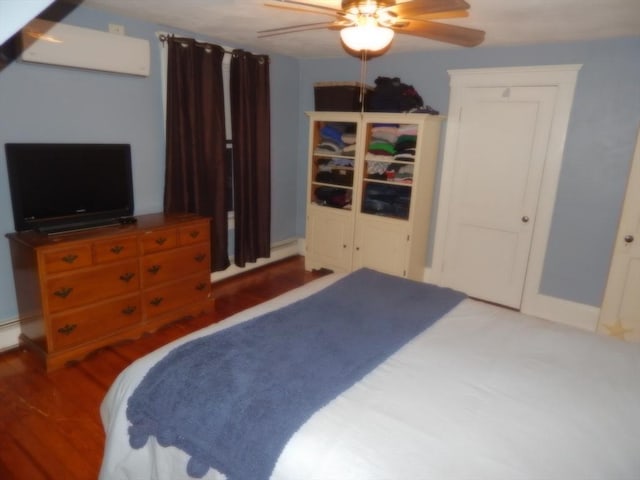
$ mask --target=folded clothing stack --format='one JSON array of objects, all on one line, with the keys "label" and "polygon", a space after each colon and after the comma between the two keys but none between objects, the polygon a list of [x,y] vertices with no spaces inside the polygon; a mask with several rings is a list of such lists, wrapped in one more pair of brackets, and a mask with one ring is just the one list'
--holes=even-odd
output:
[{"label": "folded clothing stack", "polygon": [[410,190],[405,186],[374,183],[368,183],[365,188],[362,212],[366,213],[404,218],[408,218],[409,214],[410,200]]},{"label": "folded clothing stack", "polygon": [[355,147],[356,137],[354,129],[354,124],[349,123],[331,122],[323,125],[319,130],[320,140],[314,149],[314,154],[334,154],[342,156],[355,156]]}]

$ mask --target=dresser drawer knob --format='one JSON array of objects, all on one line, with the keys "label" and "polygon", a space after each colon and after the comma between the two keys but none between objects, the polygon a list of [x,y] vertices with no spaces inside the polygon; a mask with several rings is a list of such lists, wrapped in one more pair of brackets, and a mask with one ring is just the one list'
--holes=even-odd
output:
[{"label": "dresser drawer knob", "polygon": [[163,297],[154,297],[150,302],[150,304],[157,307],[158,306],[162,303],[163,299]]},{"label": "dresser drawer knob", "polygon": [[194,258],[195,261],[200,263],[206,259],[206,254],[202,253],[198,253]]},{"label": "dresser drawer knob", "polygon": [[72,254],[68,254],[70,255],[65,255],[62,259],[65,263],[72,264],[78,257],[78,255]]},{"label": "dresser drawer knob", "polygon": [[159,237],[155,239],[155,242],[159,245],[163,245],[167,240],[167,238],[165,237]]},{"label": "dresser drawer knob", "polygon": [[134,278],[135,274],[130,272],[127,272],[118,278],[126,283],[127,283],[132,279]]},{"label": "dresser drawer knob", "polygon": [[66,324],[66,325],[58,329],[58,332],[64,335],[69,335],[74,331],[77,326],[76,324]]},{"label": "dresser drawer knob", "polygon": [[196,290],[201,291],[203,291],[207,286],[207,284],[203,282],[201,282],[196,285]]},{"label": "dresser drawer knob", "polygon": [[116,254],[116,255],[120,253],[124,250],[124,246],[119,245],[115,245],[109,250],[113,253]]},{"label": "dresser drawer knob", "polygon": [[198,237],[200,232],[196,230],[189,232],[189,236],[194,239]]},{"label": "dresser drawer knob", "polygon": [[125,315],[129,315],[133,314],[136,310],[136,307],[134,306],[126,306],[122,311],[123,314]]},{"label": "dresser drawer knob", "polygon": [[65,298],[72,292],[73,288],[69,287],[62,287],[62,288],[54,292],[54,295],[64,299]]},{"label": "dresser drawer knob", "polygon": [[147,270],[150,274],[155,275],[160,271],[161,267],[160,265],[155,264],[148,268]]}]

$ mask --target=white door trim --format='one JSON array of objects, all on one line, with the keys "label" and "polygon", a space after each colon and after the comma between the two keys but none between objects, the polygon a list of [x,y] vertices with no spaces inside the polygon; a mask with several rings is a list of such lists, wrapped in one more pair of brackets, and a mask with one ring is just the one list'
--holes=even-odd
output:
[{"label": "white door trim", "polygon": [[[640,127],[637,134],[636,143],[630,166],[624,198],[620,217],[606,286],[602,303],[598,327],[599,332],[635,342],[640,342],[640,313],[636,305],[638,286],[637,274],[640,255],[640,193]],[[624,239],[627,235],[632,237],[628,240]]]},{"label": "white door trim", "polygon": [[[456,142],[460,129],[459,116],[462,106],[462,91],[468,87],[556,86],[557,95],[544,170],[540,191],[529,262],[526,275],[521,310],[525,313],[561,322],[566,314],[565,309],[558,309],[557,315],[549,309],[549,297],[539,292],[547,245],[555,203],[559,177],[563,158],[566,136],[578,73],[582,64],[450,70],[449,69],[451,91],[443,160],[432,264],[432,280],[437,283],[441,280],[448,218],[454,175],[454,161],[456,154]],[[593,319],[591,315],[584,328],[594,330]]]}]

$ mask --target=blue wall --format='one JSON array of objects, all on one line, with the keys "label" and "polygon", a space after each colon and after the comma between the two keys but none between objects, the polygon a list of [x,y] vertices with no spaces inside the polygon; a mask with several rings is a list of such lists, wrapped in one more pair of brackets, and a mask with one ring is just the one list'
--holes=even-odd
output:
[{"label": "blue wall", "polygon": [[[640,120],[640,38],[610,40],[561,44],[494,48],[450,49],[435,52],[404,54],[390,54],[371,60],[367,67],[367,83],[372,85],[377,76],[398,76],[406,83],[414,85],[426,103],[446,115],[449,99],[448,69],[561,64],[584,64],[578,76],[576,92],[566,142],[565,153],[541,286],[541,293],[599,307],[605,285],[630,161]],[[346,56],[342,59],[301,61],[301,110],[313,110],[313,83],[325,81],[357,81],[359,77],[359,60]],[[304,235],[304,212],[298,212],[298,234]],[[299,184],[304,184],[305,166],[302,162],[298,177]],[[300,152],[307,152],[307,137],[300,137]],[[304,190],[299,190],[298,204],[304,204]],[[301,114],[301,123],[308,125],[306,118]]]},{"label": "blue wall", "polygon": [[[446,114],[449,98],[448,69],[555,64],[582,64],[566,144],[565,155],[542,282],[542,293],[598,307],[604,289],[631,156],[640,117],[640,38],[575,43],[495,48],[451,49],[422,53],[388,54],[367,63],[367,84],[379,76],[398,76],[416,88],[428,104]],[[127,35],[149,39],[152,47],[151,75],[147,78],[16,63],[0,71],[0,142],[131,142],[133,151],[136,214],[162,210],[164,163],[164,140],[162,122],[161,80],[159,74],[159,44],[154,35],[157,30],[174,30],[81,7],[64,19],[66,23],[106,30],[109,22],[124,25]],[[313,83],[321,81],[358,81],[360,73],[360,61],[351,57],[298,60],[272,54],[272,199],[273,205],[272,238],[274,242],[297,236],[304,237],[307,135],[308,121],[303,111],[313,110]],[[17,312],[7,243],[3,238],[0,242],[0,322],[15,319]],[[0,230],[5,233],[13,230],[4,151],[0,149]]]},{"label": "blue wall", "polygon": [[[123,25],[128,36],[149,39],[151,46],[151,73],[149,78],[15,62],[0,72],[0,233],[14,231],[3,144],[9,142],[105,142],[130,143],[132,147],[135,202],[137,214],[161,211],[164,185],[164,142],[159,43],[155,36],[156,31],[178,31],[81,7],[64,19],[65,23],[106,31],[110,22]],[[271,59],[273,160],[272,215],[272,242],[295,237],[296,231],[295,179],[298,130],[298,61],[292,58],[272,55]],[[0,238],[0,324],[17,318],[17,308],[7,239]],[[202,40],[200,35],[189,34]],[[220,45],[215,39],[207,39]]]}]

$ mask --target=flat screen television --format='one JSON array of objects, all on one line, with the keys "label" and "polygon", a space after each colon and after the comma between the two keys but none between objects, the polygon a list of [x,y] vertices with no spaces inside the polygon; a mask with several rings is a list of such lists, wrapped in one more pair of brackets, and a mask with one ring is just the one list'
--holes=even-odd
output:
[{"label": "flat screen television", "polygon": [[121,219],[133,215],[134,207],[131,164],[131,150],[129,144],[56,144],[34,143],[6,143],[5,148],[9,183],[14,221],[16,231],[35,230],[50,233],[95,227],[118,223]]}]

